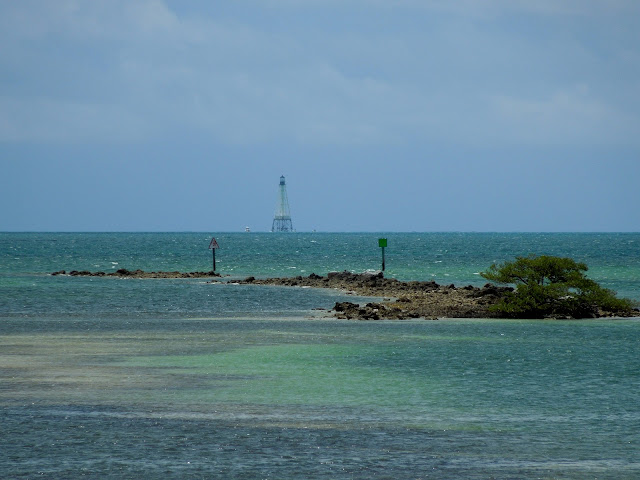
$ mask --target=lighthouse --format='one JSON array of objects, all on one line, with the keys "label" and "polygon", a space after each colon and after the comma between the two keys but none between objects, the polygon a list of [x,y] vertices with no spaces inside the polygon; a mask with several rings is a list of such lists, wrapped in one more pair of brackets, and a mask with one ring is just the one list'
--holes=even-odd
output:
[{"label": "lighthouse", "polygon": [[286,188],[285,177],[281,175],[279,186],[279,193],[276,211],[272,224],[271,232],[292,232],[293,230],[287,194]]}]

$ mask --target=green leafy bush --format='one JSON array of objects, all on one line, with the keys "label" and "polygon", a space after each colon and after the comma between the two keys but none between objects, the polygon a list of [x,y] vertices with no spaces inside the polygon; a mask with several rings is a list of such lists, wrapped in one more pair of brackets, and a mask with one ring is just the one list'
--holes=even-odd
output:
[{"label": "green leafy bush", "polygon": [[492,308],[494,312],[511,318],[534,318],[557,317],[588,318],[600,316],[604,314],[627,315],[632,312],[633,304],[630,300],[617,298],[615,292],[602,287],[596,282],[586,277],[584,273],[588,270],[587,264],[575,262],[573,259],[550,256],[530,256],[526,257],[516,257],[516,260],[498,265],[494,264],[486,271],[480,273],[486,279],[493,282],[516,285],[514,291],[505,293],[500,302]]}]

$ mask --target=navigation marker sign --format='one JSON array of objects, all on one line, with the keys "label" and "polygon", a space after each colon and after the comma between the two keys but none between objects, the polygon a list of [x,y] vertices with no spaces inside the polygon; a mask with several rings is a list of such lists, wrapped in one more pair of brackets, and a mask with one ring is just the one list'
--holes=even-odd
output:
[{"label": "navigation marker sign", "polygon": [[216,269],[215,250],[219,248],[220,248],[215,238],[216,237],[213,237],[210,243],[208,249],[212,250],[213,260],[213,273],[215,273]]},{"label": "navigation marker sign", "polygon": [[387,239],[385,238],[379,238],[379,247],[381,248],[382,252],[382,269],[383,273],[385,269],[385,259],[384,250],[386,246],[387,248]]}]

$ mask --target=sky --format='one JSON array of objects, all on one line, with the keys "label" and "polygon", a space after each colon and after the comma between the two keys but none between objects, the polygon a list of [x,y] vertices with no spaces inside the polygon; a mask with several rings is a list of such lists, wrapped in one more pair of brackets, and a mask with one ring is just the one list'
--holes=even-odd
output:
[{"label": "sky", "polygon": [[293,225],[297,231],[640,231],[640,19],[640,2],[633,0],[0,0],[0,231],[201,231],[206,232],[269,231],[277,207],[279,176],[285,174]]}]

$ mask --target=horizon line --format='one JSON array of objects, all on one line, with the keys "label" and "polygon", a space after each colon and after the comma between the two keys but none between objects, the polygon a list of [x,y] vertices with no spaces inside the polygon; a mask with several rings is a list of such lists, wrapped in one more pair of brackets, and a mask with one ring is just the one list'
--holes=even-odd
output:
[{"label": "horizon line", "polygon": [[540,234],[575,234],[579,233],[588,234],[603,234],[640,233],[640,230],[426,230],[422,231],[416,230],[407,231],[399,230],[362,230],[344,231],[322,230],[306,230],[287,232],[273,232],[269,230],[259,230],[247,232],[240,230],[222,230],[218,231],[212,230],[0,230],[0,234],[41,233],[47,233],[58,234],[65,233],[88,234],[111,234],[128,233],[132,234],[136,233],[147,234],[185,233],[200,234],[241,234],[245,235],[258,234],[274,234],[278,235],[297,234],[330,233],[328,234],[415,234],[438,233],[458,233],[519,234],[531,233]]}]

